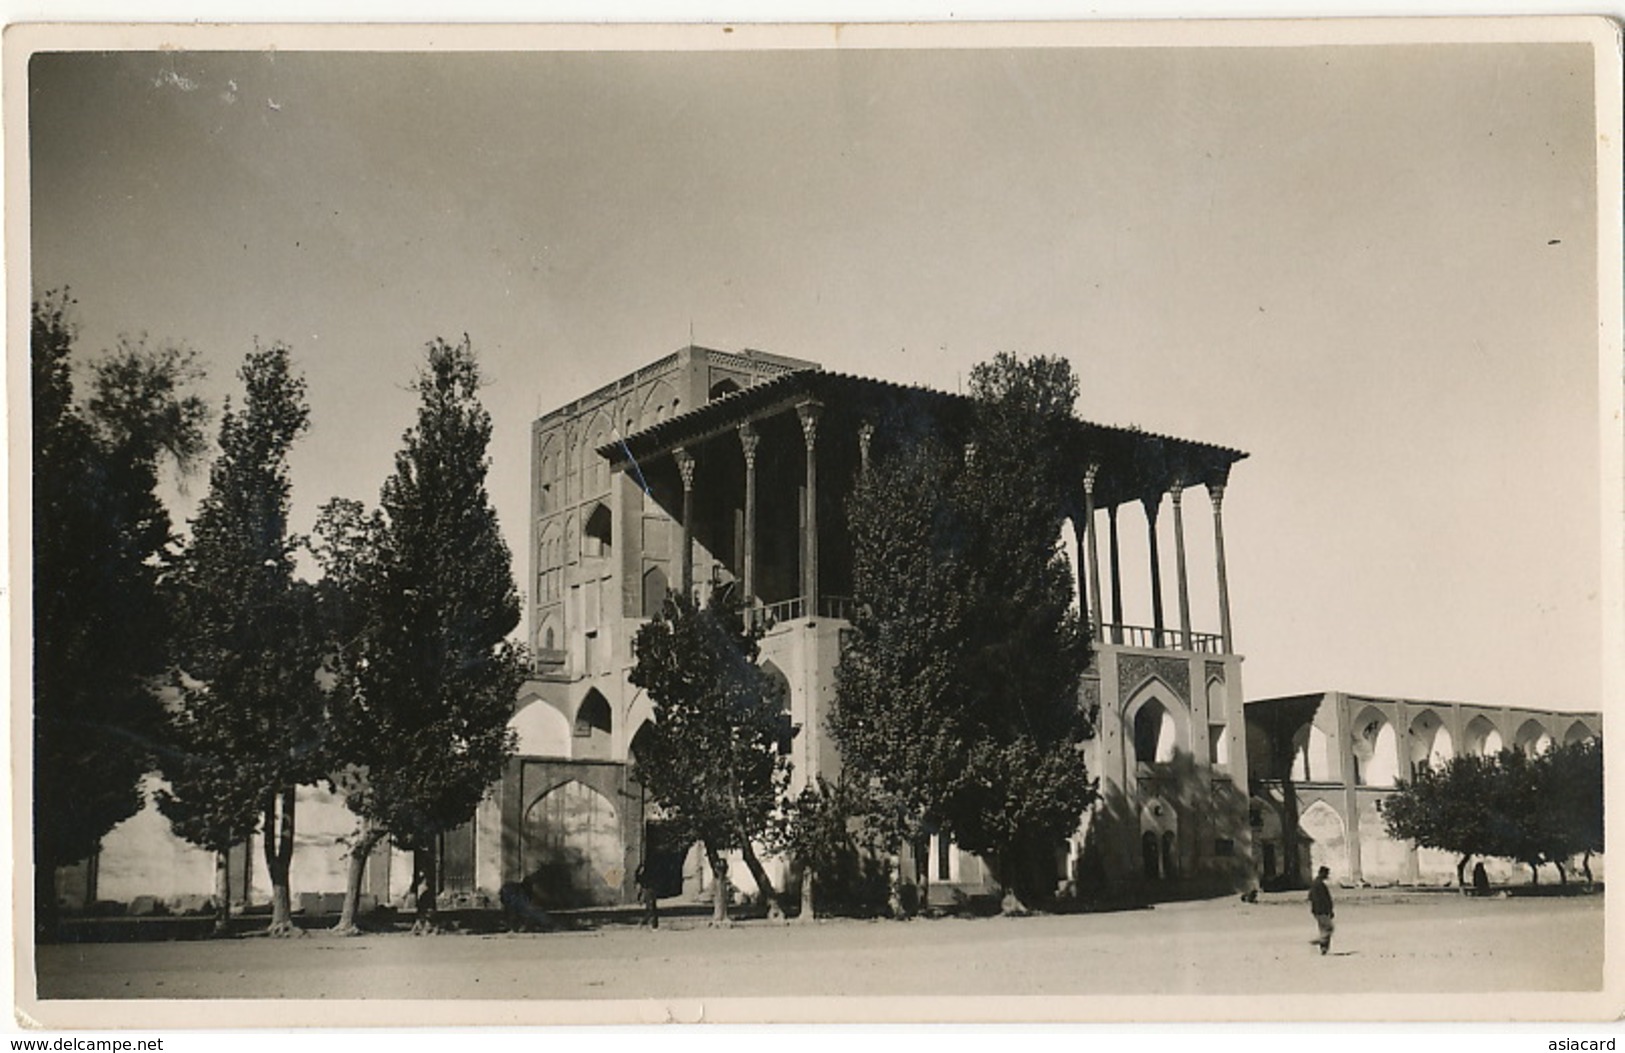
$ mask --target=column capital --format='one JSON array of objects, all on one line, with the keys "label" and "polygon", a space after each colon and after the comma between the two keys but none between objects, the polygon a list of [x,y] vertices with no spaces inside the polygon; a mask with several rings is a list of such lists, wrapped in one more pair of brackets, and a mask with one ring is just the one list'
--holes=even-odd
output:
[{"label": "column capital", "polygon": [[673,457],[679,469],[685,493],[692,491],[694,478],[695,460],[691,453],[684,447],[676,447],[673,451]]},{"label": "column capital", "polygon": [[1220,512],[1226,484],[1221,481],[1205,483],[1213,509],[1216,514]]},{"label": "column capital", "polygon": [[738,432],[743,453],[747,466],[753,465],[760,441],[760,436],[751,422],[747,421],[738,426]]},{"label": "column capital", "polygon": [[1161,490],[1141,497],[1141,503],[1149,520],[1155,521],[1160,509],[1162,494]]},{"label": "column capital", "polygon": [[1092,497],[1101,467],[1098,463],[1091,463],[1086,467],[1083,479],[1083,485],[1085,494]]},{"label": "column capital", "polygon": [[1182,497],[1182,492],[1186,485],[1184,479],[1179,476],[1175,476],[1171,481],[1168,488],[1168,492],[1172,501],[1176,506],[1180,504]]},{"label": "column capital", "polygon": [[814,401],[808,401],[797,404],[796,409],[803,431],[804,440],[809,449],[816,445],[818,423],[824,408],[821,402]]}]

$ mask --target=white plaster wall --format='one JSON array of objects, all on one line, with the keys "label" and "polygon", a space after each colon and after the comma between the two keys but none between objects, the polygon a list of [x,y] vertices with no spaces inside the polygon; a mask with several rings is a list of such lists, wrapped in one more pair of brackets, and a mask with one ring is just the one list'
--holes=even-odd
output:
[{"label": "white plaster wall", "polygon": [[214,887],[214,855],[191,845],[174,834],[167,819],[157,810],[152,794],[166,784],[154,774],[143,779],[142,788],[146,801],[141,811],[116,827],[103,839],[99,867],[97,895],[99,899],[128,902],[137,896],[150,895],[166,900],[182,895],[212,895]]},{"label": "white plaster wall", "polygon": [[538,699],[527,704],[510,719],[510,725],[515,731],[518,741],[517,753],[522,756],[531,756],[569,758],[572,729],[566,717],[549,703]]},{"label": "white plaster wall", "polygon": [[[319,786],[300,788],[296,799],[294,850],[289,877],[293,906],[298,907],[300,893],[342,893],[346,887],[348,864],[348,843],[358,828],[357,818],[344,804],[342,798]],[[269,883],[262,852],[255,852],[255,886],[269,888]]]}]

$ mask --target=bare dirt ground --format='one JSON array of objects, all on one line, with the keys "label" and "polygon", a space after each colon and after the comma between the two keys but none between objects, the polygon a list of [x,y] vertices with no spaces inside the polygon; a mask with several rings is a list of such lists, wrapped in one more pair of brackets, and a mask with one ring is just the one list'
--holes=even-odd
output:
[{"label": "bare dirt ground", "polygon": [[754,920],[723,930],[706,928],[700,918],[671,918],[656,932],[618,923],[579,933],[415,936],[384,934],[347,939],[315,933],[305,938],[44,946],[36,962],[41,999],[628,999],[810,996],[1081,995],[1547,991],[1597,991],[1603,980],[1603,897],[1465,899],[1452,894],[1343,893],[1339,898],[1337,938],[1328,957],[1309,944],[1315,927],[1300,894],[1266,896],[1253,905],[1234,899],[1159,905],[1156,909],[1105,914],[896,922],[843,920],[777,926]]}]

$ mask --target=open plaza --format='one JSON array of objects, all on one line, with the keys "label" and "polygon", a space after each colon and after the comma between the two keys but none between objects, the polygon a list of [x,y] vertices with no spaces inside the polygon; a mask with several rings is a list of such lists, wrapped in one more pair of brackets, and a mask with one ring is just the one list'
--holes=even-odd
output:
[{"label": "open plaza", "polygon": [[[1322,958],[1309,943],[1316,930],[1300,893],[1265,893],[1253,904],[1235,898],[1158,904],[1155,908],[1096,914],[888,921],[834,920],[807,925],[744,921],[728,929],[707,928],[700,916],[670,916],[658,931],[639,928],[631,914],[577,930],[540,934],[449,934],[421,939],[393,932],[346,939],[313,932],[306,938],[49,945],[36,948],[39,990],[42,999],[526,1000],[551,1002],[644,999],[1082,996],[1449,995],[1456,993],[1598,991],[1603,983],[1603,895],[1462,897],[1452,892],[1338,890],[1337,932],[1330,955]],[[57,1004],[52,1015],[72,1017],[73,1005]]]}]

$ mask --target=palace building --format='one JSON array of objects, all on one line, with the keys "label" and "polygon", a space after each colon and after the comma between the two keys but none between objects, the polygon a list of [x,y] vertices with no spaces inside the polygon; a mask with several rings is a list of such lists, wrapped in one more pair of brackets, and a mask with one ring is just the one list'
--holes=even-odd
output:
[{"label": "palace building", "polygon": [[[969,399],[927,389],[825,371],[815,363],[758,352],[685,347],[540,417],[532,424],[528,549],[515,562],[525,574],[533,668],[511,717],[519,752],[472,822],[446,836],[440,855],[444,905],[492,903],[500,886],[518,880],[555,908],[633,903],[636,872],[659,814],[632,777],[640,730],[653,718],[650,700],[629,683],[634,635],[673,589],[703,600],[718,589],[733,592],[762,631],[760,662],[785,688],[794,789],[841,766],[828,726],[842,641],[852,610],[852,559],[844,519],[846,499],[864,466],[925,429],[952,443],[969,420]],[[1095,656],[1078,693],[1097,730],[1083,760],[1100,782],[1101,801],[1056,856],[1056,884],[1151,899],[1242,889],[1256,880],[1240,658],[1232,635],[1222,516],[1225,487],[1241,451],[1140,430],[1077,421],[1058,456],[1076,469],[1076,487],[1062,512],[1075,561],[1077,599],[1093,634]],[[208,895],[213,862],[174,837],[151,807],[108,835],[98,860],[63,873],[67,902]],[[344,885],[344,839],[354,824],[340,802],[318,787],[301,791],[293,880],[296,906],[330,911]],[[904,878],[928,884],[933,899],[958,900],[992,891],[980,861],[939,838],[904,853]],[[401,903],[411,877],[410,859],[384,845],[368,863],[368,901]],[[243,851],[233,867],[234,900],[263,901],[266,879],[256,853]],[[700,896],[710,876],[694,855],[684,891]],[[1187,565],[1187,518],[1199,539],[1211,562]],[[1140,625],[1125,622],[1125,602],[1148,615]],[[768,862],[782,890],[788,868]],[[736,887],[750,895],[755,885],[741,872]],[[1213,609],[1192,610],[1193,590]]]},{"label": "palace building", "polygon": [[[821,370],[816,364],[749,351],[736,354],[689,346],[538,419],[533,426],[530,621],[537,675],[524,687],[514,721],[521,745],[501,788],[501,870],[506,880],[530,880],[556,902],[631,903],[651,810],[630,772],[640,729],[653,718],[651,702],[628,681],[635,633],[674,588],[703,601],[715,590],[731,590],[763,630],[760,661],[786,688],[795,789],[817,774],[836,775],[841,759],[827,728],[842,638],[851,610],[851,554],[843,521],[845,501],[862,467],[921,428],[951,439],[968,420],[969,401],[958,396]],[[1079,876],[1085,842],[1093,842],[1096,875],[1147,894],[1244,885],[1251,876],[1240,665],[1231,637],[1221,515],[1224,486],[1240,451],[1145,432],[1079,422],[1061,456],[1077,468],[1077,489],[1064,513],[1073,526],[1080,603],[1089,614],[1097,654],[1078,703],[1100,715],[1085,763],[1101,780],[1102,804],[1057,862],[1057,882]],[[1187,575],[1183,494],[1201,488],[1211,509],[1218,599],[1217,626],[1193,627]],[[935,842],[904,862],[940,896],[975,895],[988,889],[979,859]],[[1118,558],[1118,520],[1125,510],[1148,527],[1149,565],[1137,576]],[[1152,625],[1123,624],[1123,582],[1135,576],[1150,593]],[[1173,521],[1173,575],[1167,575],[1158,546],[1158,517],[1170,507]],[[1165,578],[1172,578],[1178,620],[1165,616]],[[696,857],[690,871],[696,886],[707,878]]]}]

